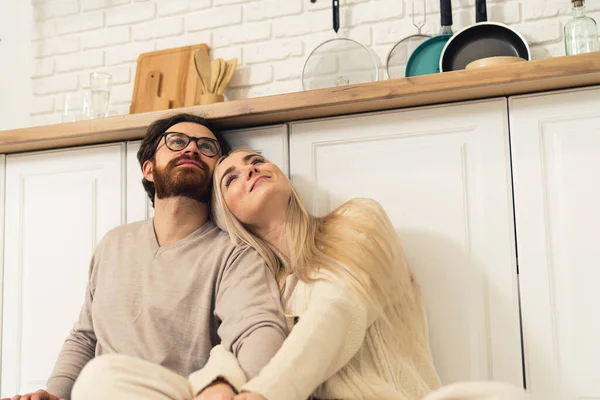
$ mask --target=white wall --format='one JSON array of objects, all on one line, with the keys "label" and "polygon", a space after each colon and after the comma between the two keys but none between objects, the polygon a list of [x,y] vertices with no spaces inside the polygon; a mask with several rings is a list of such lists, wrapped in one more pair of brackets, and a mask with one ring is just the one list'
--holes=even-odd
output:
[{"label": "white wall", "polygon": [[0,130],[26,126],[29,124],[29,118],[32,94],[31,89],[31,65],[33,61],[31,38],[31,31],[33,26],[32,7],[28,1],[0,0]]},{"label": "white wall", "polygon": [[[299,75],[306,56],[321,41],[332,37],[330,0],[318,0],[314,5],[308,0],[33,0],[36,28],[33,33],[35,53],[34,71],[32,77],[34,100],[29,108],[31,125],[59,122],[64,93],[77,90],[88,84],[88,73],[93,70],[107,70],[112,73],[116,84],[112,91],[111,110],[112,114],[126,114],[131,100],[137,55],[142,52],[205,42],[214,50],[214,57],[239,58],[240,67],[226,94],[229,99],[246,98],[301,90]],[[341,0],[341,14],[343,33],[367,45],[384,62],[393,44],[403,37],[416,32],[410,20],[411,0]],[[570,0],[489,0],[488,13],[490,20],[508,23],[523,33],[530,43],[535,59],[563,55],[562,25],[570,16]],[[453,0],[455,31],[474,22],[473,0]],[[433,34],[439,31],[439,0],[427,0],[429,13],[426,31]],[[588,0],[588,9],[600,10],[600,0]],[[18,4],[27,0],[10,1]]]}]

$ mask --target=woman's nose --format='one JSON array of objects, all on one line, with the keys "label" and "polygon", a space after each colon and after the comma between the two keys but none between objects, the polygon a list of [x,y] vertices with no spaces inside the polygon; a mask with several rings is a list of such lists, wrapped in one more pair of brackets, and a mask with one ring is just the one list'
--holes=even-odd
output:
[{"label": "woman's nose", "polygon": [[246,166],[246,175],[248,179],[252,178],[255,174],[259,172],[259,171],[256,165],[255,165],[250,164]]}]

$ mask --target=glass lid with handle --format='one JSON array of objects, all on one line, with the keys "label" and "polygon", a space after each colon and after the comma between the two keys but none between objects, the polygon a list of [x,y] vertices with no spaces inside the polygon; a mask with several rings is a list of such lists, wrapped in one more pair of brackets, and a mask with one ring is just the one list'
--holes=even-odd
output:
[{"label": "glass lid with handle", "polygon": [[339,8],[339,0],[332,0],[333,26],[336,37],[319,44],[308,56],[303,66],[301,77],[303,90],[307,90],[340,86],[359,83],[378,81],[379,69],[377,60],[371,51],[362,44],[352,39],[341,37],[338,33],[340,27]]}]

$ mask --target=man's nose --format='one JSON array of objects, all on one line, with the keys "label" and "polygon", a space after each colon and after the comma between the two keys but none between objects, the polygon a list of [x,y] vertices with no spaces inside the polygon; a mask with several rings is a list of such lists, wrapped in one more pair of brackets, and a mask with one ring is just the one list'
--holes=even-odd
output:
[{"label": "man's nose", "polygon": [[185,148],[183,152],[184,154],[188,154],[192,153],[195,154],[200,155],[201,153],[199,149],[196,141],[192,140],[191,140],[187,147]]}]

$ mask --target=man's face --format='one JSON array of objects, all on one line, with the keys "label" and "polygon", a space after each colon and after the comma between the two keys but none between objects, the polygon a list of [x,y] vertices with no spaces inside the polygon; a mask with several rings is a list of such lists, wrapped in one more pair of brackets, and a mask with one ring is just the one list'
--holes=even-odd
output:
[{"label": "man's face", "polygon": [[[196,142],[192,140],[184,149],[175,151],[169,149],[165,142],[164,136],[157,146],[153,160],[146,161],[143,166],[143,173],[147,180],[154,183],[156,191],[156,197],[160,199],[179,196],[189,197],[199,202],[207,203],[210,198],[213,172],[220,153],[212,157],[206,155],[201,152]],[[204,126],[188,122],[184,122],[172,126],[166,132],[178,132],[193,138],[207,138],[216,140],[214,134]],[[181,144],[178,140],[175,144]]]}]

